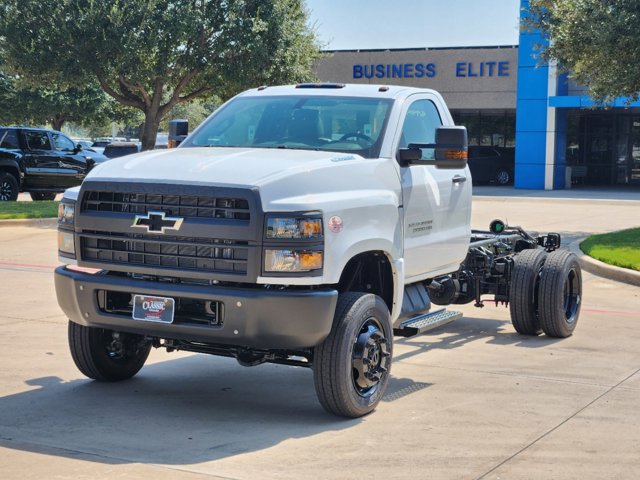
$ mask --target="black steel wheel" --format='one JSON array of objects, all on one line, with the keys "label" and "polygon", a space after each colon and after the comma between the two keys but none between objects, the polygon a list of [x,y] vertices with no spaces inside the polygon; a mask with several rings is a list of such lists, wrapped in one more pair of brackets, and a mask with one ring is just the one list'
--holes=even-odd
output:
[{"label": "black steel wheel", "polygon": [[511,173],[508,169],[502,168],[497,171],[495,178],[496,183],[500,185],[507,185],[511,183],[512,181],[512,177]]},{"label": "black steel wheel", "polygon": [[30,192],[30,197],[31,195],[32,200],[37,201],[54,200],[56,196],[56,192]]},{"label": "black steel wheel", "polygon": [[133,377],[143,366],[149,354],[152,344],[141,335],[121,333],[110,330],[85,326],[69,321],[68,330],[68,341],[73,360],[80,371],[89,378],[101,381],[113,382],[127,379]]},{"label": "black steel wheel", "polygon": [[13,201],[17,200],[19,191],[19,185],[18,181],[15,176],[7,172],[0,172],[0,201]]},{"label": "black steel wheel", "polygon": [[539,249],[527,249],[515,255],[510,285],[509,300],[510,313],[513,326],[518,333],[526,335],[539,335],[542,331],[540,324],[538,309],[539,293],[539,288],[542,269],[547,257],[546,251]]},{"label": "black steel wheel", "polygon": [[548,336],[563,338],[570,336],[576,328],[582,301],[582,287],[581,268],[576,255],[566,250],[561,250],[550,253],[542,270],[540,284],[539,297],[539,313],[542,329]]},{"label": "black steel wheel", "polygon": [[389,312],[383,300],[376,295],[357,292],[347,292],[339,297],[331,333],[321,344],[315,347],[313,361],[314,381],[318,398],[325,410],[336,415],[353,418],[361,417],[373,411],[383,396],[388,383],[392,358],[392,329]]}]

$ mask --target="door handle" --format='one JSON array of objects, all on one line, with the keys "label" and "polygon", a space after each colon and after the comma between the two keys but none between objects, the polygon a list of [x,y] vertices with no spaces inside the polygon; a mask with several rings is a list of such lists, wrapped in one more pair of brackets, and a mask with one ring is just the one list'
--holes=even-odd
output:
[{"label": "door handle", "polygon": [[463,176],[462,176],[457,175],[452,178],[452,182],[455,184],[460,184],[466,182],[467,178]]}]

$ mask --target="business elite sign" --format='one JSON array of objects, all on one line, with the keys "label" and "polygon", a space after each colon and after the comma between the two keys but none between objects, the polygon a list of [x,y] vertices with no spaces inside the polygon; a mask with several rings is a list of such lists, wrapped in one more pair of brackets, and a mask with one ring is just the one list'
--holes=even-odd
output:
[{"label": "business elite sign", "polygon": [[[402,63],[400,64],[357,64],[353,65],[353,78],[356,79],[380,79],[401,78],[405,79],[414,78],[433,78],[437,77],[439,72],[436,63]],[[494,77],[510,77],[510,61],[484,61],[482,62],[456,62],[454,70],[455,76],[459,78]]]}]

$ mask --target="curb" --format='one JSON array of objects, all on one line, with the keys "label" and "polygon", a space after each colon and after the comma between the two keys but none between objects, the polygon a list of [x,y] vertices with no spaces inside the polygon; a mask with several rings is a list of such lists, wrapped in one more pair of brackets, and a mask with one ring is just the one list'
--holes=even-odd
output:
[{"label": "curb", "polygon": [[573,242],[567,247],[570,251],[577,255],[578,259],[583,270],[602,277],[616,281],[633,285],[640,286],[640,272],[615,266],[610,265],[595,259],[585,254],[579,247],[580,243],[588,237],[584,237]]},{"label": "curb", "polygon": [[26,227],[53,227],[57,226],[57,218],[53,217],[54,218],[46,218],[24,219],[16,219],[0,220],[0,228],[3,227],[19,226]]}]

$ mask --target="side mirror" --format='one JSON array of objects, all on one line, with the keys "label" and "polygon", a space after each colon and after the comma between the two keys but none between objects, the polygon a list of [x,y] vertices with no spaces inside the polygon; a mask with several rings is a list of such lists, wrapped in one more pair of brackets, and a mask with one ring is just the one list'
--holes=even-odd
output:
[{"label": "side mirror", "polygon": [[169,123],[168,148],[175,148],[187,137],[188,133],[188,121],[182,119],[170,120]]},{"label": "side mirror", "polygon": [[460,126],[455,126],[451,127],[440,127],[436,130],[435,141],[436,139],[435,154],[436,166],[439,168],[447,168],[458,169],[463,168],[467,165],[468,151],[468,143],[466,127]]},{"label": "side mirror", "polygon": [[[443,168],[460,169],[465,167],[467,163],[468,150],[467,133],[466,127],[458,126],[448,126],[436,128],[435,140],[435,144],[420,144],[412,143],[406,148],[399,148],[398,157],[402,165],[416,164],[425,165],[432,165],[438,168]],[[435,149],[435,159],[422,159],[422,149]]]},{"label": "side mirror", "polygon": [[75,153],[77,153],[83,150],[83,146],[79,143],[75,145],[74,152]]}]

